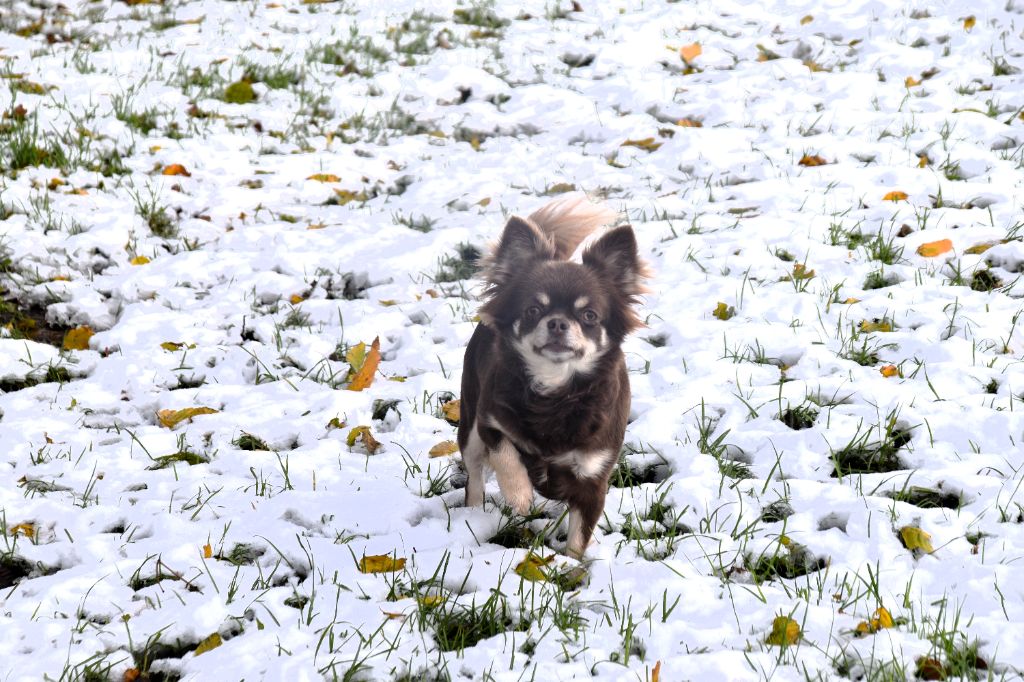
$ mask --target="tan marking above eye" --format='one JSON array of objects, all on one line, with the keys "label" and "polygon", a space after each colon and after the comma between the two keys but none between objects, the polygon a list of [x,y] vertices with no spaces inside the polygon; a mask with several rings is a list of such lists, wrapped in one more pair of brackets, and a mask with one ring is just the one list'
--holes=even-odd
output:
[{"label": "tan marking above eye", "polygon": [[586,296],[580,296],[574,304],[574,308],[578,309],[586,307],[589,303],[589,298]]},{"label": "tan marking above eye", "polygon": [[543,293],[537,293],[536,300],[542,305],[547,307],[550,303],[550,298],[547,294]]}]

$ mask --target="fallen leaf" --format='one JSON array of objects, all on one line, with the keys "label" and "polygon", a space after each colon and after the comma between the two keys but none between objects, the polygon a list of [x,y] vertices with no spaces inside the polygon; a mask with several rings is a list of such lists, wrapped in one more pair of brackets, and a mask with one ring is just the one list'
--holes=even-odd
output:
[{"label": "fallen leaf", "polygon": [[397,305],[399,301],[392,299],[381,299],[378,303],[384,307],[391,307]]},{"label": "fallen leaf", "polygon": [[919,86],[921,83],[921,81],[911,76],[907,76],[905,80],[905,87],[909,88],[912,87]]},{"label": "fallen leaf", "polygon": [[906,548],[912,551],[917,550],[930,554],[934,552],[931,542],[931,536],[920,528],[915,526],[908,525],[899,529],[899,537]]},{"label": "fallen leaf", "polygon": [[894,365],[886,365],[879,369],[883,377],[890,378],[894,376],[898,376],[899,372],[898,368]]},{"label": "fallen leaf", "polygon": [[765,640],[769,645],[786,646],[794,644],[800,639],[801,635],[799,624],[791,618],[784,616],[778,616],[773,620],[772,631]]},{"label": "fallen leaf", "polygon": [[188,344],[181,342],[162,342],[159,346],[165,350],[172,352],[180,350],[183,348],[188,349],[194,349],[197,347],[196,344]]},{"label": "fallen leaf", "polygon": [[253,102],[256,98],[256,96],[251,83],[245,80],[241,80],[227,86],[224,92],[224,100],[229,103],[238,104],[245,104]]},{"label": "fallen leaf", "polygon": [[89,347],[89,340],[94,334],[93,330],[87,325],[83,325],[70,330],[66,333],[63,340],[62,347],[65,350],[87,350]]},{"label": "fallen leaf", "polygon": [[661,661],[659,659],[652,670],[651,678],[651,682],[660,682]]},{"label": "fallen leaf", "polygon": [[828,163],[824,158],[818,155],[805,155],[798,161],[799,165],[810,167],[814,167],[824,165]]},{"label": "fallen leaf", "polygon": [[924,243],[919,246],[916,251],[918,255],[925,257],[935,257],[952,250],[953,245],[950,239],[943,239],[935,241]]},{"label": "fallen leaf", "polygon": [[805,264],[799,263],[795,263],[793,267],[792,279],[797,281],[802,280],[808,280],[815,277],[815,271],[812,269],[807,271]]},{"label": "fallen leaf", "polygon": [[963,27],[965,31],[969,31],[976,25],[976,20],[975,16],[971,15],[963,18]]},{"label": "fallen leaf", "polygon": [[918,157],[918,168],[924,168],[928,166],[930,162],[929,156],[923,154]]},{"label": "fallen leaf", "polygon": [[898,191],[889,191],[883,198],[884,201],[903,201],[908,199],[908,195],[904,192],[896,190]]},{"label": "fallen leaf", "polygon": [[533,581],[548,581],[547,574],[543,569],[549,565],[554,559],[555,554],[545,558],[531,552],[514,568],[515,573],[526,580]]},{"label": "fallen leaf", "polygon": [[441,409],[442,415],[444,419],[453,425],[458,425],[460,418],[460,400],[456,399],[444,403]]},{"label": "fallen leaf", "polygon": [[207,559],[212,558],[213,555],[212,550],[212,546],[208,543],[203,546],[203,557]]},{"label": "fallen leaf", "polygon": [[317,173],[307,177],[306,179],[321,182],[340,182],[340,178],[336,175],[333,174]]},{"label": "fallen leaf", "polygon": [[170,409],[160,410],[158,413],[158,421],[164,427],[172,429],[183,421],[189,420],[196,416],[217,413],[218,410],[207,407],[192,407],[176,410]]},{"label": "fallen leaf", "polygon": [[161,171],[161,174],[167,176],[178,176],[191,177],[191,173],[181,164],[170,164]]},{"label": "fallen leaf", "polygon": [[964,252],[965,254],[976,255],[981,254],[1002,242],[997,241],[993,241],[991,242],[985,242],[974,245],[968,248]]},{"label": "fallen leaf", "polygon": [[861,332],[868,333],[880,332],[885,333],[891,332],[893,329],[891,322],[884,320],[879,320],[871,321],[865,320],[861,321],[859,328]]},{"label": "fallen leaf", "polygon": [[130,668],[125,670],[122,676],[122,682],[136,682],[141,678],[141,673],[138,669],[134,668]]},{"label": "fallen leaf", "polygon": [[883,607],[879,607],[874,613],[871,619],[871,625],[876,629],[894,628],[894,622],[892,617],[888,610]]},{"label": "fallen leaf", "polygon": [[683,118],[676,121],[676,125],[682,127],[702,128],[703,124],[701,121],[693,119],[687,118]]},{"label": "fallen leaf", "polygon": [[143,265],[147,264],[151,262],[149,258],[145,256],[140,255],[133,258],[129,261],[130,265],[135,266]]},{"label": "fallen leaf", "polygon": [[200,642],[193,653],[197,656],[212,650],[222,645],[223,642],[220,634],[215,632]]},{"label": "fallen leaf", "polygon": [[68,184],[62,179],[57,177],[53,177],[47,184],[48,189],[52,191],[56,190],[58,187]]},{"label": "fallen leaf", "polygon": [[406,558],[394,558],[389,555],[371,555],[361,557],[359,564],[359,571],[363,573],[372,573],[395,572],[402,570],[406,563]]},{"label": "fallen leaf", "polygon": [[860,299],[852,297],[849,297],[842,301],[842,304],[846,304],[848,305],[858,303],[860,302]]},{"label": "fallen leaf", "polygon": [[937,659],[921,657],[916,660],[916,677],[923,680],[945,680],[947,675],[946,669],[943,663]]},{"label": "fallen leaf", "polygon": [[354,447],[357,442],[361,442],[368,454],[373,455],[380,449],[381,443],[374,438],[369,426],[361,425],[352,429],[346,438],[346,442],[349,447]]},{"label": "fallen leaf", "polygon": [[679,50],[681,58],[688,64],[691,64],[696,58],[702,54],[702,48],[700,44],[696,42],[682,47]]},{"label": "fallen leaf", "polygon": [[713,316],[718,319],[724,321],[732,318],[735,314],[735,308],[732,306],[727,306],[727,304],[723,302],[718,302],[715,309],[712,312]]},{"label": "fallen leaf", "polygon": [[31,539],[35,537],[36,531],[35,525],[32,523],[24,523],[13,526],[9,530],[9,535],[14,536],[20,535]]},{"label": "fallen leaf", "polygon": [[338,417],[333,417],[326,426],[326,428],[331,429],[340,429],[346,426],[346,422]]},{"label": "fallen leaf", "polygon": [[447,456],[455,453],[459,451],[458,445],[453,441],[447,440],[449,441],[443,441],[431,447],[428,453],[431,458]]},{"label": "fallen leaf", "polygon": [[622,147],[626,147],[630,146],[639,148],[649,152],[656,151],[664,143],[656,142],[654,137],[647,137],[649,138],[635,139],[628,139],[619,145]]},{"label": "fallen leaf", "polygon": [[813,16],[811,15],[806,15],[801,18],[800,23],[801,25],[805,25],[813,21]]},{"label": "fallen leaf", "polygon": [[297,305],[306,299],[302,294],[294,294],[290,296],[289,301],[292,305]]},{"label": "fallen leaf", "polygon": [[371,385],[373,379],[381,358],[379,347],[379,336],[372,343],[369,351],[363,359],[358,368],[354,367],[355,373],[346,389],[353,391],[360,391]]}]

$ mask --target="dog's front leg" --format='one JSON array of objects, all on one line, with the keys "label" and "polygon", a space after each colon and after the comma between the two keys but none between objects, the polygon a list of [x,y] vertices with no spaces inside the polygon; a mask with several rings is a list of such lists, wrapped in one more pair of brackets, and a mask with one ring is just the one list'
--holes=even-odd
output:
[{"label": "dog's front leg", "polygon": [[604,509],[604,505],[607,489],[604,485],[597,485],[589,495],[580,495],[569,504],[567,547],[567,553],[578,559],[582,559],[592,537],[594,529]]},{"label": "dog's front leg", "polygon": [[499,444],[491,453],[489,459],[491,465],[494,470],[502,495],[515,512],[521,515],[525,515],[529,512],[533,499],[533,486],[527,470],[520,457],[518,450],[507,438],[502,438]]}]

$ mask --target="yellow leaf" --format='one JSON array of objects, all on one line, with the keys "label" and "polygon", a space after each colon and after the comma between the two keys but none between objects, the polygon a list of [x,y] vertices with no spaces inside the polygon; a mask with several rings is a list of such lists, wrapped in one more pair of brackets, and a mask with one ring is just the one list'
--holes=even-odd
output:
[{"label": "yellow leaf", "polygon": [[803,166],[814,167],[824,165],[828,163],[824,158],[818,155],[808,155],[804,154],[798,163]]},{"label": "yellow leaf", "polygon": [[907,76],[905,80],[905,87],[909,88],[917,86],[921,84],[921,81],[911,76]]},{"label": "yellow leaf", "polygon": [[855,633],[860,636],[865,636],[874,632],[871,628],[870,624],[866,621],[860,621],[855,628]]},{"label": "yellow leaf", "polygon": [[167,176],[178,176],[191,177],[191,173],[181,164],[170,164],[161,171],[161,174]]},{"label": "yellow leaf", "polygon": [[676,125],[682,127],[687,127],[700,128],[704,126],[701,121],[694,119],[687,118],[683,118],[676,121]]},{"label": "yellow leaf", "polygon": [[892,323],[884,319],[880,321],[872,321],[862,320],[859,326],[861,332],[867,333],[880,332],[887,333],[893,331]]},{"label": "yellow leaf", "polygon": [[896,190],[888,192],[883,198],[884,201],[903,201],[908,199],[908,195],[904,192]]},{"label": "yellow leaf", "polygon": [[172,429],[183,421],[189,420],[196,416],[217,413],[218,410],[207,407],[193,407],[176,410],[171,409],[159,410],[158,415],[159,423],[164,427]]},{"label": "yellow leaf", "polygon": [[180,350],[184,348],[189,350],[198,347],[193,343],[188,344],[181,342],[164,342],[159,345],[160,347],[167,351],[172,352]]},{"label": "yellow leaf", "polygon": [[334,190],[338,205],[345,205],[353,201],[365,202],[369,199],[369,195],[364,191],[359,191],[357,192],[345,189],[341,189],[335,188]]},{"label": "yellow leaf", "polygon": [[844,304],[854,304],[860,302],[860,299],[852,297],[848,297],[848,298],[841,302]]},{"label": "yellow leaf", "polygon": [[457,399],[446,402],[442,407],[442,415],[445,420],[454,425],[458,425],[460,418],[460,400]]},{"label": "yellow leaf", "polygon": [[481,207],[487,207],[491,202],[491,198],[489,197],[485,197],[478,201],[476,204]]},{"label": "yellow leaf", "polygon": [[294,294],[290,296],[289,300],[292,305],[297,305],[306,299],[302,294]]},{"label": "yellow leaf", "polygon": [[807,270],[805,265],[801,263],[795,263],[793,267],[792,279],[797,281],[802,280],[808,280],[815,277],[815,272],[813,269]]},{"label": "yellow leaf", "polygon": [[654,137],[647,137],[649,138],[637,139],[628,139],[619,146],[625,147],[630,146],[639,148],[649,152],[655,151],[662,146],[662,143],[656,142]]},{"label": "yellow leaf", "polygon": [[899,375],[899,369],[894,365],[886,365],[879,369],[883,377],[890,378]]},{"label": "yellow leaf", "polygon": [[660,682],[661,661],[659,659],[652,670],[651,677],[651,682]]},{"label": "yellow leaf", "polygon": [[930,162],[929,156],[923,154],[918,156],[918,168],[924,168],[928,166]]},{"label": "yellow leaf", "polygon": [[369,426],[363,425],[355,427],[351,430],[347,437],[346,442],[349,447],[354,447],[357,442],[361,442],[368,454],[374,454],[381,448],[381,443],[374,438]]},{"label": "yellow leaf", "polygon": [[417,600],[420,604],[428,608],[431,608],[444,602],[446,598],[442,595],[424,595]]},{"label": "yellow leaf", "polygon": [[162,146],[158,145],[153,145],[149,147],[149,153],[154,154],[162,149]]},{"label": "yellow leaf", "polygon": [[35,538],[36,530],[34,523],[21,523],[9,529],[9,535],[14,536],[21,535],[30,539]]},{"label": "yellow leaf", "polygon": [[874,613],[871,619],[871,627],[875,630],[894,627],[894,622],[891,615],[887,609],[883,607],[879,607]]},{"label": "yellow leaf", "polygon": [[305,179],[321,182],[339,182],[340,180],[339,176],[332,174],[318,173],[309,176]]},{"label": "yellow leaf", "polygon": [[406,558],[394,558],[389,555],[371,555],[361,557],[359,564],[359,571],[363,573],[372,573],[395,572],[402,570],[406,563]]},{"label": "yellow leaf", "polygon": [[794,644],[800,639],[801,635],[799,624],[792,619],[785,616],[778,616],[773,620],[772,631],[765,640],[767,644],[781,646],[786,646]]},{"label": "yellow leaf", "polygon": [[523,579],[531,581],[547,581],[547,575],[543,569],[549,565],[555,557],[554,555],[544,558],[531,552],[514,568],[515,573],[522,577]]},{"label": "yellow leaf", "polygon": [[214,649],[222,645],[222,639],[220,634],[215,632],[200,642],[194,651],[195,655],[198,656]]},{"label": "yellow leaf", "polygon": [[965,31],[969,31],[976,25],[976,20],[975,16],[971,15],[964,18],[963,23],[963,27]]},{"label": "yellow leaf", "polygon": [[966,254],[976,255],[981,254],[1002,242],[997,241],[991,242],[983,242],[967,248],[964,252]]},{"label": "yellow leaf", "polygon": [[360,391],[371,385],[373,379],[381,358],[379,347],[379,336],[372,343],[369,351],[347,387],[348,390],[355,391]]},{"label": "yellow leaf", "polygon": [[378,302],[385,307],[391,307],[397,305],[399,301],[392,299],[383,299]]},{"label": "yellow leaf", "polygon": [[687,64],[691,64],[696,58],[702,54],[702,48],[700,44],[696,42],[691,44],[681,47],[679,51],[682,58]]},{"label": "yellow leaf", "polygon": [[723,302],[718,302],[716,308],[712,311],[712,315],[716,318],[723,321],[730,319],[735,315],[735,308],[732,306],[727,306],[727,304]]},{"label": "yellow leaf", "polygon": [[212,558],[213,555],[212,550],[212,546],[208,543],[203,546],[203,557],[206,559]]},{"label": "yellow leaf", "polygon": [[87,350],[89,346],[89,340],[94,334],[93,330],[87,325],[83,325],[68,331],[65,335],[62,346],[63,350]]},{"label": "yellow leaf", "polygon": [[346,426],[346,422],[338,417],[333,417],[327,424],[326,428],[331,429],[340,429]]},{"label": "yellow leaf", "polygon": [[66,184],[66,182],[62,179],[57,177],[53,177],[47,184],[48,189],[52,191],[57,189],[57,188]]},{"label": "yellow leaf", "polygon": [[459,451],[458,444],[449,440],[447,441],[443,441],[430,448],[428,455],[432,458],[447,456]]},{"label": "yellow leaf", "polygon": [[366,345],[363,341],[349,348],[346,352],[345,359],[349,364],[352,369],[353,374],[359,370],[365,362],[366,352]]},{"label": "yellow leaf", "polygon": [[479,151],[481,144],[478,135],[473,135],[469,142],[470,146],[475,150],[473,151]]},{"label": "yellow leaf", "polygon": [[925,257],[933,257],[938,256],[952,250],[953,246],[951,240],[946,239],[924,243],[919,246],[916,251],[918,255]]},{"label": "yellow leaf", "polygon": [[805,25],[813,21],[813,16],[811,15],[806,15],[801,18],[800,23],[801,25]]},{"label": "yellow leaf", "polygon": [[931,536],[920,528],[915,526],[905,526],[899,529],[899,536],[905,547],[910,550],[920,550],[929,554],[934,552],[931,542]]},{"label": "yellow leaf", "polygon": [[140,255],[133,258],[128,262],[133,266],[145,265],[151,262],[149,258],[145,256]]}]

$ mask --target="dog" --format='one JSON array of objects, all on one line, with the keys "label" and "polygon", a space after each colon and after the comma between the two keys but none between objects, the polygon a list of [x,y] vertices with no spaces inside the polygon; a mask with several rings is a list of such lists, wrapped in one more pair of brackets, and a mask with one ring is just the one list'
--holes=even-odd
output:
[{"label": "dog", "polygon": [[[545,205],[525,219],[512,215],[490,254],[482,260],[483,302],[479,310],[480,321],[467,346],[462,377],[458,442],[467,473],[466,506],[483,505],[485,464],[494,470],[504,500],[519,515],[529,514],[535,489],[547,498],[568,503],[567,553],[581,560],[603,510],[609,479],[619,460],[630,407],[629,381],[621,344],[627,335],[643,325],[636,311],[649,274],[630,225],[614,227],[598,235],[598,230],[614,222],[618,214],[577,192]],[[593,237],[577,263],[569,259],[587,237]]]}]

